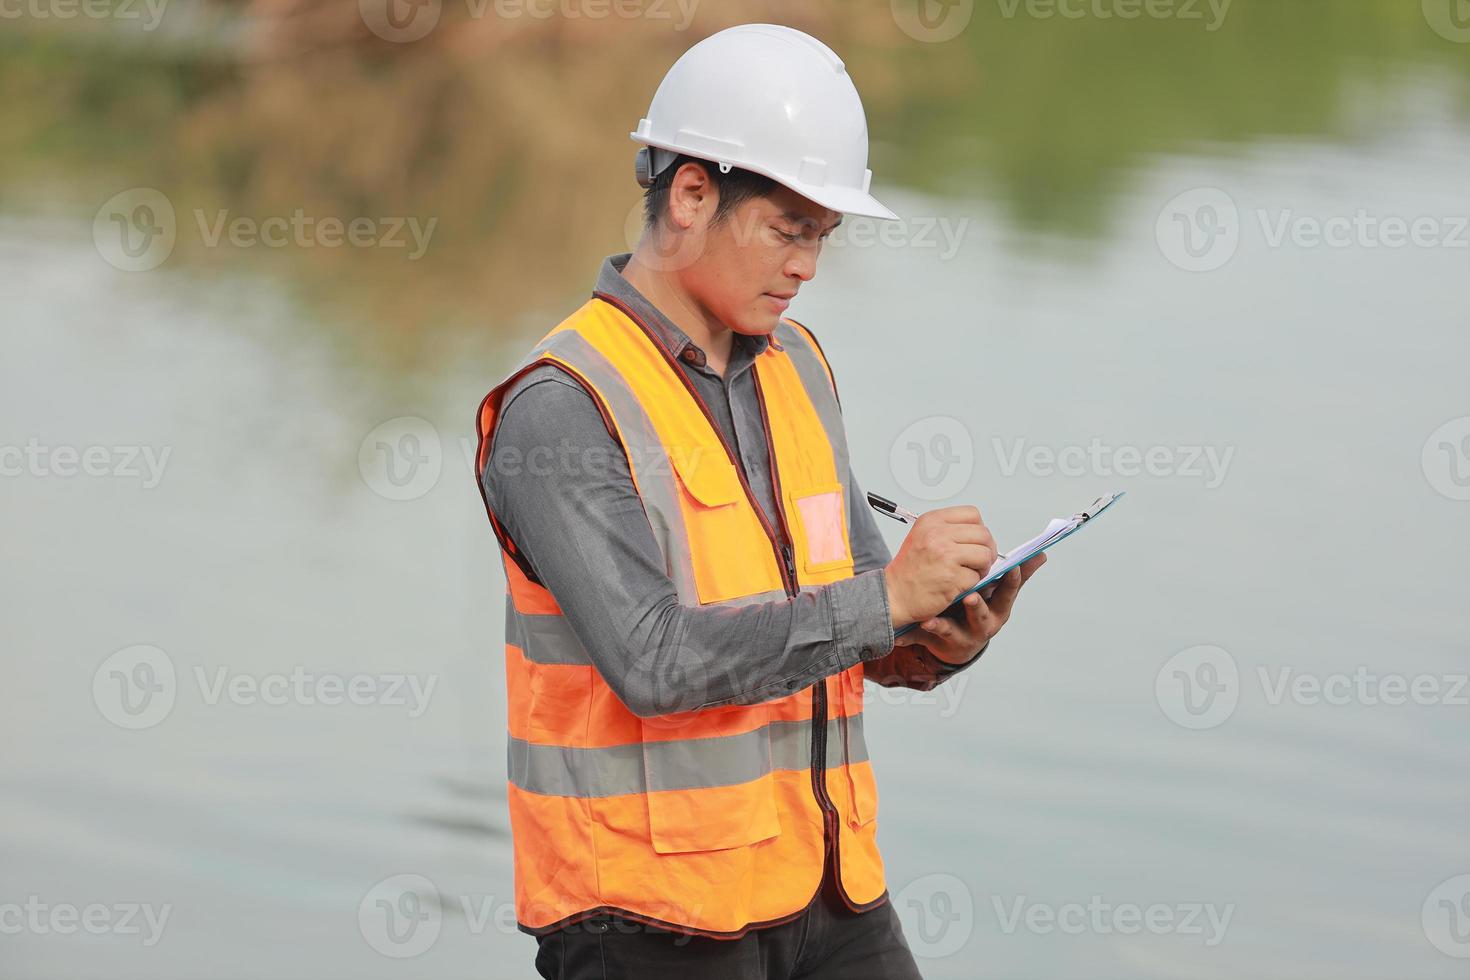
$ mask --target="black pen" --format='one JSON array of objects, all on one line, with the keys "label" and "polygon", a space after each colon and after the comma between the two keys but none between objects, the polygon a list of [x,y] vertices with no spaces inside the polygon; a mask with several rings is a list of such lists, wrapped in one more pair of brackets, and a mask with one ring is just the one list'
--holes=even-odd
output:
[{"label": "black pen", "polygon": [[880,513],[902,523],[911,524],[918,520],[918,516],[895,502],[872,492],[867,492],[867,498],[870,506]]}]

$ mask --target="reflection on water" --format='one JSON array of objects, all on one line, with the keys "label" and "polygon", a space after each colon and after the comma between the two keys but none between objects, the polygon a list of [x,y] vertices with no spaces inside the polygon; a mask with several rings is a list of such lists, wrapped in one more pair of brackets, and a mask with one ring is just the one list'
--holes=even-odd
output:
[{"label": "reflection on water", "polygon": [[[982,5],[973,28],[947,46],[895,37],[886,11],[813,27],[850,35],[852,72],[869,88],[896,210],[914,219],[905,238],[836,241],[794,315],[813,325],[835,365],[860,482],[927,506],[902,446],[933,431],[957,432],[964,465],[936,502],[978,502],[1003,543],[1115,486],[1130,493],[1106,520],[1056,553],[984,665],[928,697],[869,691],[890,887],[928,976],[1460,976],[1430,891],[1469,868],[1464,707],[1321,702],[1281,695],[1295,679],[1392,673],[1442,679],[1465,673],[1464,513],[1454,476],[1424,462],[1435,430],[1464,416],[1466,254],[1450,242],[1465,194],[1464,51],[1427,30],[1416,4],[1238,3],[1223,28],[1009,19]],[[2,901],[172,907],[161,939],[28,931],[5,937],[6,976],[528,976],[532,942],[503,925],[511,907],[500,652],[503,581],[468,465],[472,407],[522,350],[583,295],[634,201],[617,161],[629,150],[608,120],[635,117],[660,58],[686,41],[628,30],[584,69],[590,79],[636,61],[637,86],[568,84],[567,119],[597,117],[527,148],[531,166],[509,168],[495,128],[464,125],[483,99],[453,87],[464,62],[384,59],[371,79],[286,113],[300,91],[368,56],[343,50],[260,70],[201,56],[165,64],[130,50],[94,58],[58,87],[62,43],[48,34],[3,47],[0,75],[19,97],[8,120],[0,258],[6,321],[0,446],[105,451],[92,477],[52,461],[2,481],[8,643]],[[126,275],[101,261],[89,235],[94,206],[125,186],[165,187],[179,213],[440,215],[440,236],[419,263],[362,250],[233,251],[186,241],[160,270]],[[1187,930],[1046,927],[1046,913],[1090,904],[1229,910],[1222,940]],[[1438,244],[1400,247],[1302,245],[1302,219],[1327,223],[1362,211],[1376,220],[1434,218]],[[141,664],[173,672],[172,707],[138,731],[92,685]],[[412,874],[438,937],[411,959],[382,934],[379,882]],[[358,458],[373,431],[416,434],[411,456],[439,473],[406,501]],[[1235,670],[1235,709],[1197,728],[1155,689],[1172,657],[1184,677],[1210,683]],[[1168,239],[1168,203],[1207,188],[1233,234]],[[388,94],[396,133],[469,132],[427,168],[394,136],[360,144]],[[509,104],[531,104],[529,55],[508,47],[487,71],[522,72]],[[343,186],[327,148],[377,145]],[[154,488],[123,465],[128,448],[166,462]],[[1153,474],[1113,475],[1127,450],[1161,453]],[[571,66],[591,49],[572,33],[543,54]],[[586,194],[527,197],[572,174],[588,181]],[[411,106],[433,94],[446,115],[414,130]],[[922,218],[948,221],[934,248],[915,239]],[[1080,475],[1063,466],[1068,446],[1097,454]],[[320,679],[362,679],[357,705]],[[894,329],[911,355],[895,369]]]}]

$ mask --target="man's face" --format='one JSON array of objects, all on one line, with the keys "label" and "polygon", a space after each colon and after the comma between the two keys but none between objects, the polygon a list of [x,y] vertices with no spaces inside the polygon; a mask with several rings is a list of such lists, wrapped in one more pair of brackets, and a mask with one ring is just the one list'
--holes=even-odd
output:
[{"label": "man's face", "polygon": [[813,278],[823,241],[841,221],[841,215],[817,204],[787,188],[778,186],[769,197],[755,197],[742,202],[719,226],[706,226],[698,259],[682,270],[681,279],[688,292],[721,322],[737,333],[751,335],[770,334],[802,284]]}]

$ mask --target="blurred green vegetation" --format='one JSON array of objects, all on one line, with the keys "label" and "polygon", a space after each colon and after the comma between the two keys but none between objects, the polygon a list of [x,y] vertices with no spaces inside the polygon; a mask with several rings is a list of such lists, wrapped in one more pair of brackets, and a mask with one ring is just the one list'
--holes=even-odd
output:
[{"label": "blurred green vegetation", "polygon": [[194,213],[264,218],[301,209],[312,216],[437,218],[429,252],[413,263],[399,249],[254,250],[249,260],[358,330],[372,329],[404,357],[424,345],[423,331],[513,323],[519,316],[565,310],[586,292],[599,257],[626,247],[638,196],[628,136],[667,65],[695,39],[734,23],[767,19],[819,34],[844,56],[868,106],[876,178],[950,197],[985,196],[1000,202],[1018,230],[1095,241],[1106,231],[1110,203],[1156,155],[1243,150],[1258,140],[1346,138],[1391,119],[1429,72],[1470,105],[1470,48],[1434,34],[1413,0],[1235,0],[1218,31],[1198,21],[1007,16],[1000,2],[977,2],[970,26],[952,41],[921,44],[898,29],[887,2],[785,4],[769,0],[704,2],[687,32],[666,21],[471,17],[466,6],[447,2],[440,25],[420,42],[393,45],[365,29],[355,0],[253,0],[207,5],[181,27],[143,35],[98,24],[9,22],[0,40],[0,80],[9,101],[0,123],[0,209],[7,213],[53,213],[89,224],[97,206],[124,187],[155,186],[173,201],[181,231],[167,268],[230,269],[244,260],[238,249],[205,247]]}]

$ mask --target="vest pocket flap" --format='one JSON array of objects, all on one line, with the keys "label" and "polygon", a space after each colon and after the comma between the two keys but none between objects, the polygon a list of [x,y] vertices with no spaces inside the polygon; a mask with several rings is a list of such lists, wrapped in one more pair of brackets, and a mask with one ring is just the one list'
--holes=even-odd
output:
[{"label": "vest pocket flap", "polygon": [[736,470],[726,454],[701,445],[683,448],[671,446],[666,450],[681,484],[694,498],[707,507],[718,507],[733,503],[743,498],[744,491]]},{"label": "vest pocket flap", "polygon": [[778,836],[780,830],[770,758],[770,729],[764,726],[738,735],[668,741],[643,741],[643,751],[651,843],[656,853],[677,853],[719,850],[749,845]]}]

